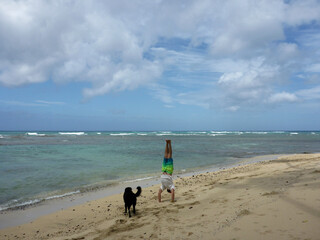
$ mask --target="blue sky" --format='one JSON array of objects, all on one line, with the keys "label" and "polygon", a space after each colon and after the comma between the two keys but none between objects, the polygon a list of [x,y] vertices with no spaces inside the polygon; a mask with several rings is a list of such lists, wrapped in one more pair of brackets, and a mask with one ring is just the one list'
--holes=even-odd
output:
[{"label": "blue sky", "polygon": [[251,1],[247,0],[219,1],[47,1],[32,0],[20,1],[3,0],[0,4],[0,130],[111,130],[320,130],[320,2],[308,0],[286,1]]}]

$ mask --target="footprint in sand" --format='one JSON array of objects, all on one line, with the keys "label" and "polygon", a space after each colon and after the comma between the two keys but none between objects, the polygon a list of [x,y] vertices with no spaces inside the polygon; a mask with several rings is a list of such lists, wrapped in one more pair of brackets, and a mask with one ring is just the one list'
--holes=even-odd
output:
[{"label": "footprint in sand", "polygon": [[279,192],[273,191],[271,192],[267,192],[262,194],[262,196],[270,196],[279,194]]},{"label": "footprint in sand", "polygon": [[182,209],[186,207],[183,205],[177,205],[175,206],[179,209]]},{"label": "footprint in sand", "polygon": [[168,209],[162,210],[165,211],[167,213],[176,213],[180,212],[176,209],[170,209],[166,208]]},{"label": "footprint in sand", "polygon": [[200,202],[199,201],[195,201],[195,202],[188,204],[188,205],[192,206],[200,204]]},{"label": "footprint in sand", "polygon": [[187,200],[191,200],[195,198],[195,196],[190,196],[185,199]]},{"label": "footprint in sand", "polygon": [[248,211],[250,210],[244,209],[240,211],[237,215],[238,217],[248,215],[252,212]]},{"label": "footprint in sand", "polygon": [[218,202],[218,200],[212,200],[208,203],[213,204]]},{"label": "footprint in sand", "polygon": [[119,223],[117,224],[121,223],[122,224],[127,222],[127,220],[123,219],[120,219],[116,220],[116,223]]}]

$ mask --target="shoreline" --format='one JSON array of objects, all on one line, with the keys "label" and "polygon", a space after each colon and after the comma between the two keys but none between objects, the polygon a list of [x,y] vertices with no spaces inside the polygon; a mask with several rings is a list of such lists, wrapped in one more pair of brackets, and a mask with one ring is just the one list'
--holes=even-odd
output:
[{"label": "shoreline", "polygon": [[[56,212],[64,209],[83,204],[87,202],[122,193],[124,188],[128,186],[134,188],[138,185],[144,188],[156,185],[160,183],[160,172],[158,176],[153,176],[140,179],[126,180],[106,187],[102,187],[92,191],[81,192],[55,198],[43,200],[32,204],[22,206],[18,206],[6,209],[0,211],[0,230],[10,227],[13,227],[28,223],[42,216]],[[210,172],[215,172],[240,166],[253,163],[275,160],[282,156],[288,156],[285,154],[272,154],[270,155],[264,155],[248,158],[244,158],[239,162],[221,166],[210,166],[205,168],[201,168],[190,171],[174,174],[173,179],[183,178]]]},{"label": "shoreline", "polygon": [[[52,239],[56,240],[69,239],[180,239],[288,239],[317,239],[320,234],[319,224],[320,212],[320,153],[315,154],[298,154],[281,156],[275,160],[267,160],[261,162],[249,163],[245,160],[242,165],[213,172],[200,173],[185,177],[177,176],[175,180],[176,190],[176,199],[175,203],[170,203],[170,194],[162,193],[162,203],[157,203],[157,191],[160,183],[142,188],[142,195],[138,198],[137,213],[131,218],[123,214],[124,209],[122,197],[122,189],[117,193],[60,210],[40,217],[28,223],[14,227],[10,227],[0,230],[0,239]],[[141,183],[134,182],[130,185],[134,188]]]}]

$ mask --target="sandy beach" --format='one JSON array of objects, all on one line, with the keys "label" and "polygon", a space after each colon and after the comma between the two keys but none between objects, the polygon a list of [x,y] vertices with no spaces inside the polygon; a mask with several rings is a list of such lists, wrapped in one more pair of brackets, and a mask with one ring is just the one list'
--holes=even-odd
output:
[{"label": "sandy beach", "polygon": [[[158,203],[157,196],[159,184],[142,189],[142,195],[138,198],[137,213],[131,218],[124,214],[124,206],[121,193],[92,201],[43,216],[29,223],[0,230],[0,239],[135,239],[278,239],[320,239],[320,154],[302,154],[282,157],[276,160],[267,161],[240,166],[216,172],[210,172],[182,178],[178,177],[175,181],[176,189],[176,199],[175,203],[170,203],[170,194],[163,192],[162,197],[163,202]],[[134,182],[130,186],[135,187]]]}]

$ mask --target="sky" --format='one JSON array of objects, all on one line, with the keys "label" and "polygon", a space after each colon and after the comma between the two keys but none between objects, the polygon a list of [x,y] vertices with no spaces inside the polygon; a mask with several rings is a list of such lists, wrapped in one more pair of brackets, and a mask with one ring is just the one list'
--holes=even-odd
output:
[{"label": "sky", "polygon": [[199,1],[155,0],[114,1],[74,0],[0,0],[0,131],[32,130],[37,131],[109,131],[196,130],[320,130],[320,1],[312,0],[283,1],[277,0],[233,0],[227,1],[203,0]]}]

